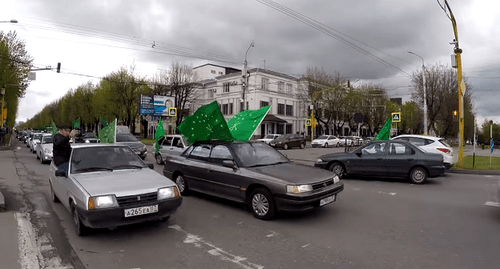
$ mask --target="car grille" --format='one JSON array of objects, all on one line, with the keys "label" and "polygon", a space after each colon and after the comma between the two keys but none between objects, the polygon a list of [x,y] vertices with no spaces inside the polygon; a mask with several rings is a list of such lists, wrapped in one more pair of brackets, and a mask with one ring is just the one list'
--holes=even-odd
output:
[{"label": "car grille", "polygon": [[334,183],[333,179],[329,179],[329,180],[318,183],[312,184],[313,191],[314,190],[315,190],[327,187],[328,186],[333,184]]},{"label": "car grille", "polygon": [[133,207],[145,205],[149,204],[152,202],[157,201],[157,191],[152,193],[141,194],[128,196],[121,197],[117,197],[117,201],[120,207],[125,207],[125,208],[129,207]]}]

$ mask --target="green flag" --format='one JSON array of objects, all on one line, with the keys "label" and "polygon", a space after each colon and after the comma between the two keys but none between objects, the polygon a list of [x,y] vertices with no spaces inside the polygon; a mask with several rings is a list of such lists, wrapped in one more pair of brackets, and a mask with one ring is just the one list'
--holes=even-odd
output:
[{"label": "green flag", "polygon": [[264,118],[267,114],[270,109],[270,106],[266,106],[256,110],[246,110],[239,113],[230,119],[227,123],[232,136],[237,140],[242,141],[248,141],[251,137],[254,132],[261,123]]},{"label": "green flag", "polygon": [[58,131],[58,130],[54,122],[52,120],[51,127],[52,131],[52,135],[55,135]]},{"label": "green flag", "polygon": [[116,130],[115,125],[116,127],[116,117],[115,120],[110,124],[99,131],[98,138],[100,139],[100,143],[106,143],[111,144],[115,143]]},{"label": "green flag", "polygon": [[165,136],[165,132],[163,126],[162,120],[163,119],[159,118],[157,129],[154,137],[156,142],[155,145],[155,153],[158,154],[160,150],[160,146],[158,142],[160,138],[164,137]]},{"label": "green flag", "polygon": [[222,141],[229,141],[233,139],[226,122],[218,107],[217,101],[213,101],[213,102],[198,108],[194,114],[185,118],[183,122],[177,127],[180,133],[184,135],[190,144],[194,143],[196,141],[202,141],[214,139],[218,139]]},{"label": "green flag", "polygon": [[75,129],[80,129],[80,119],[75,119],[72,124],[72,128]]},{"label": "green flag", "polygon": [[103,126],[103,128],[109,125],[108,124],[108,123],[104,116],[103,115],[100,119],[100,121]]},{"label": "green flag", "polygon": [[390,133],[392,125],[392,117],[387,120],[382,128],[378,133],[374,140],[389,140],[390,138]]}]

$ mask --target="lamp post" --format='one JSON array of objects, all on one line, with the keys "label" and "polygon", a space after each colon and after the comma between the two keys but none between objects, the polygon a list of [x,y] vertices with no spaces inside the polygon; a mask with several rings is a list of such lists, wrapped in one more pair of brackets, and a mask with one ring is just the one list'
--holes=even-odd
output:
[{"label": "lamp post", "polygon": [[411,54],[412,54],[422,59],[422,69],[423,75],[422,73],[423,81],[423,98],[424,116],[424,135],[426,135],[428,134],[427,129],[428,131],[427,117],[428,113],[427,108],[426,87],[425,72],[425,66],[423,57],[422,57],[419,55],[410,51],[407,52]]},{"label": "lamp post", "polygon": [[254,47],[254,42],[252,41],[245,54],[244,69],[243,67],[242,74],[242,84],[243,104],[243,108],[244,110],[248,110],[247,99],[247,94],[246,92],[248,88],[248,84],[247,65],[247,54],[251,47]]}]

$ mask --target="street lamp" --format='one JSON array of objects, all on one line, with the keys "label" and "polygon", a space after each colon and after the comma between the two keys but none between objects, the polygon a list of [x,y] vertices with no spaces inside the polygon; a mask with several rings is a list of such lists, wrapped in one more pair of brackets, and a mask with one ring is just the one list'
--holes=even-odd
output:
[{"label": "street lamp", "polygon": [[251,47],[254,47],[254,42],[252,41],[245,54],[244,69],[243,67],[242,74],[242,84],[243,104],[243,108],[244,110],[248,110],[247,100],[247,96],[246,91],[248,87],[247,65],[247,56],[248,52]]},{"label": "street lamp", "polygon": [[423,75],[422,73],[423,81],[423,91],[424,99],[423,97],[424,116],[424,135],[427,135],[428,126],[427,123],[427,112],[428,114],[427,107],[426,89],[425,70],[424,58],[419,55],[410,51],[407,52],[411,54],[412,54],[422,59],[422,67]]}]

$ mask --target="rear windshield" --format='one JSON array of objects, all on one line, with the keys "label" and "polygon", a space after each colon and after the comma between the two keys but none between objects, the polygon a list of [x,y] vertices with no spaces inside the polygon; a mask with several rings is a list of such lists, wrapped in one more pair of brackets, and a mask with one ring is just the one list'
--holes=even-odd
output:
[{"label": "rear windshield", "polygon": [[43,142],[44,144],[49,143],[53,143],[53,137],[51,136],[44,136],[43,138]]},{"label": "rear windshield", "polygon": [[451,146],[444,141],[446,140],[442,138],[438,140],[441,144],[447,147],[451,148]]},{"label": "rear windshield", "polygon": [[136,142],[139,140],[131,134],[129,133],[126,134],[117,134],[116,137],[116,142]]}]

